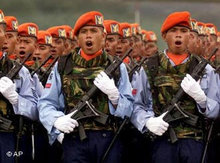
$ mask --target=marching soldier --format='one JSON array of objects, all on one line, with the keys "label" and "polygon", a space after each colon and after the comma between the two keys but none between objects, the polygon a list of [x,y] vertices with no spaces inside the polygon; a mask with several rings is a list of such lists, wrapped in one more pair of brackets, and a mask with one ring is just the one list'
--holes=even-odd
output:
[{"label": "marching soldier", "polygon": [[[13,65],[12,61],[8,59],[7,55],[3,57],[1,54],[0,71],[0,91],[1,95],[0,100],[0,121],[1,119],[0,128],[0,162],[5,162],[5,163],[18,161],[25,162],[31,162],[31,155],[27,147],[29,146],[26,139],[30,132],[28,129],[29,127],[29,119],[34,120],[38,120],[38,112],[36,107],[37,99],[35,91],[36,91],[32,84],[30,74],[28,70],[22,65],[16,64],[14,68],[18,68],[19,72],[13,75],[15,69],[12,69]],[[4,20],[4,16],[2,11],[0,9],[0,34],[5,33],[6,25]],[[1,37],[1,44],[5,41]],[[12,78],[6,76],[10,74]]]},{"label": "marching soldier", "polygon": [[15,60],[16,60],[15,48],[17,43],[18,29],[18,23],[17,19],[13,16],[5,16],[6,28],[6,38],[4,44],[2,48],[3,52],[7,52],[10,59]]},{"label": "marching soldier", "polygon": [[51,55],[55,58],[60,56],[65,55],[65,51],[66,43],[65,45],[66,37],[67,37],[66,30],[61,26],[53,26],[55,27],[51,27],[48,29],[46,30],[51,34],[52,38],[52,46]]},{"label": "marching soldier", "polygon": [[160,136],[155,141],[152,158],[152,162],[196,162],[200,163],[204,147],[202,124],[200,117],[195,126],[183,120],[171,125],[178,139],[173,145],[166,134],[169,124],[165,121],[163,119],[168,113],[164,110],[181,86],[186,95],[181,98],[178,104],[180,108],[195,115],[200,115],[210,118],[216,118],[219,112],[218,91],[217,87],[219,83],[216,79],[216,76],[213,68],[208,64],[205,69],[206,76],[205,74],[199,82],[197,82],[189,75],[191,66],[195,67],[195,63],[192,62],[193,56],[188,55],[187,46],[189,42],[190,22],[190,16],[189,12],[177,12],[169,15],[164,22],[161,29],[162,36],[168,45],[168,49],[158,55],[156,69],[149,70],[153,76],[149,79],[153,80],[154,87],[152,87],[153,99],[156,100],[152,108],[145,104],[145,98],[141,89],[137,92],[134,104],[134,109],[132,117],[132,121],[137,128],[142,132],[150,131],[156,135]]},{"label": "marching soldier", "polygon": [[105,51],[109,54],[113,56],[117,55],[116,54],[116,47],[118,43],[119,35],[119,23],[117,21],[111,20],[104,20],[104,24],[107,34],[105,42]]},{"label": "marching soldier", "polygon": [[[120,76],[117,80],[114,75],[114,80],[109,78],[104,71],[107,66],[111,64],[108,54],[102,49],[106,34],[105,36],[103,21],[103,17],[101,13],[96,11],[92,11],[84,14],[77,19],[74,29],[74,33],[77,37],[78,43],[81,48],[75,52],[65,57],[60,59],[58,64],[56,64],[48,79],[43,95],[40,100],[38,105],[40,113],[40,120],[48,131],[51,145],[54,142],[58,135],[65,133],[64,139],[62,143],[64,158],[64,162],[101,162],[102,157],[110,143],[114,135],[113,123],[117,123],[113,120],[117,117],[125,118],[123,117],[127,115],[129,117],[132,111],[132,105],[133,98],[131,94],[131,86],[128,79],[126,68],[124,64],[120,64]],[[99,89],[96,95],[92,96],[92,102],[89,106],[94,105],[95,108],[104,114],[111,115],[115,118],[103,124],[96,122],[94,118],[87,118],[80,120],[70,118],[75,112],[65,115],[64,112],[68,113],[69,109],[73,109],[74,107],[81,99],[91,87],[94,84]],[[105,161],[108,162],[120,162],[122,149],[119,140],[116,140]],[[79,137],[78,128],[79,125],[84,128],[87,138]]]},{"label": "marching soldier", "polygon": [[156,34],[152,31],[150,31],[142,30],[142,34],[144,45],[142,49],[142,56],[144,56],[149,57],[155,54],[156,54],[156,53],[158,50],[157,43],[157,39]]}]

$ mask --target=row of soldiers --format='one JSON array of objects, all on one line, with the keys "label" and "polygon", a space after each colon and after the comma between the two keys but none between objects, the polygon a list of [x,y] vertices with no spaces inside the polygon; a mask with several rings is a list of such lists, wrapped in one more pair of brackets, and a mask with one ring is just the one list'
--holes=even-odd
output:
[{"label": "row of soldiers", "polygon": [[[190,18],[190,12],[178,12],[170,14],[165,20],[161,28],[161,34],[168,47],[163,52],[159,52],[157,45],[157,38],[154,32],[142,30],[138,24],[120,23],[113,20],[105,20],[100,12],[94,11],[88,12],[79,17],[73,29],[66,25],[52,27],[44,31],[40,31],[35,23],[25,23],[18,26],[16,18],[12,16],[5,16],[0,10],[0,48],[2,49],[0,71],[1,69],[0,90],[1,94],[0,113],[0,162],[109,162],[165,162],[201,162],[205,146],[205,137],[209,120],[218,118],[220,106],[220,81],[218,71],[220,52],[215,48],[219,46],[219,34],[214,24],[205,24]],[[211,161],[205,152],[203,162]],[[149,141],[153,137],[153,142]]]}]

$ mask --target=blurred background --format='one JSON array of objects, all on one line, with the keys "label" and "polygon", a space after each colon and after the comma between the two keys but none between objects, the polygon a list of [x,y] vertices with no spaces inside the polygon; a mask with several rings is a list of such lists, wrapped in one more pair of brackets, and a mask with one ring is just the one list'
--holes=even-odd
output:
[{"label": "blurred background", "polygon": [[121,22],[138,23],[141,25],[142,29],[153,30],[157,34],[158,38],[158,43],[160,50],[164,49],[166,46],[162,40],[160,36],[160,28],[162,24],[164,19],[172,12],[179,11],[188,11],[191,13],[191,17],[203,22],[208,23],[214,23],[220,31],[220,0],[1,0],[0,5],[5,15],[11,16],[15,16],[18,20],[20,24],[27,22],[32,22],[37,23],[40,29],[46,29],[52,26],[65,24],[69,25],[73,27],[75,22],[79,16],[85,12],[95,10],[102,12],[104,16],[104,19],[113,19]]}]

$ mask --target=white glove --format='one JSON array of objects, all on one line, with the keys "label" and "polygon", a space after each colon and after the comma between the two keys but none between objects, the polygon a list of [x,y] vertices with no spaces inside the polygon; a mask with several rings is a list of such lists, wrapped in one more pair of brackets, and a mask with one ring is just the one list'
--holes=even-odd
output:
[{"label": "white glove", "polygon": [[113,105],[117,105],[118,103],[119,96],[119,92],[116,86],[115,85],[114,80],[109,78],[107,74],[103,71],[99,73],[93,82],[101,91],[107,95],[109,100],[111,101]]},{"label": "white glove", "polygon": [[73,113],[70,113],[66,115],[62,116],[58,118],[57,119],[54,123],[54,127],[61,131],[61,132],[68,133],[72,132],[74,129],[74,128],[79,126],[78,122],[74,119],[71,118],[71,116],[76,112],[71,112]]},{"label": "white glove", "polygon": [[191,76],[192,75],[186,74],[186,78],[185,76],[181,83],[181,86],[183,90],[197,102],[197,103],[202,105],[206,103],[206,96],[202,89],[201,88],[198,82],[195,81]]},{"label": "white glove", "polygon": [[62,144],[64,137],[64,133],[60,133],[57,138],[57,140],[58,140],[60,144]]},{"label": "white glove", "polygon": [[0,80],[0,91],[4,97],[8,99],[11,104],[14,105],[18,103],[18,93],[16,91],[16,87],[12,80],[7,77],[2,77]]},{"label": "white glove", "polygon": [[147,121],[145,126],[153,133],[160,136],[164,134],[162,133],[165,133],[167,130],[169,126],[169,124],[163,120],[163,118],[167,112],[164,113],[158,117],[153,117],[149,118],[149,120]]}]

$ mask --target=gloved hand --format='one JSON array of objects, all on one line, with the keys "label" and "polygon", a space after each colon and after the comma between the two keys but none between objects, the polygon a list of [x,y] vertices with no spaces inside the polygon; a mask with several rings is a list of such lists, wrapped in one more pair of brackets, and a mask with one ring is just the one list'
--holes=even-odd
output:
[{"label": "gloved hand", "polygon": [[71,116],[76,112],[71,112],[73,113],[70,113],[66,115],[62,116],[58,118],[57,119],[54,123],[54,127],[61,131],[61,132],[68,133],[72,132],[74,129],[74,128],[79,126],[78,122],[74,119],[71,118]]},{"label": "gloved hand", "polygon": [[12,80],[7,77],[2,77],[0,80],[0,91],[4,97],[8,99],[11,104],[14,105],[18,103],[18,93],[16,91],[16,87]]},{"label": "gloved hand", "polygon": [[107,74],[103,71],[99,73],[93,82],[101,91],[107,95],[109,100],[111,101],[113,105],[117,105],[118,103],[119,96],[119,92],[116,86],[115,85],[114,80],[109,78]]},{"label": "gloved hand", "polygon": [[187,74],[182,81],[181,84],[182,89],[190,96],[199,104],[204,104],[206,101],[206,96],[202,89],[201,88],[198,82],[195,81],[191,76],[192,75]]},{"label": "gloved hand", "polygon": [[64,137],[64,133],[60,133],[57,138],[57,140],[58,140],[60,144],[62,144]]},{"label": "gloved hand", "polygon": [[165,133],[167,130],[169,126],[169,124],[163,120],[163,118],[167,112],[166,112],[162,114],[158,117],[153,117],[149,118],[149,120],[147,121],[145,126],[153,133],[160,136],[164,134],[162,133]]}]

